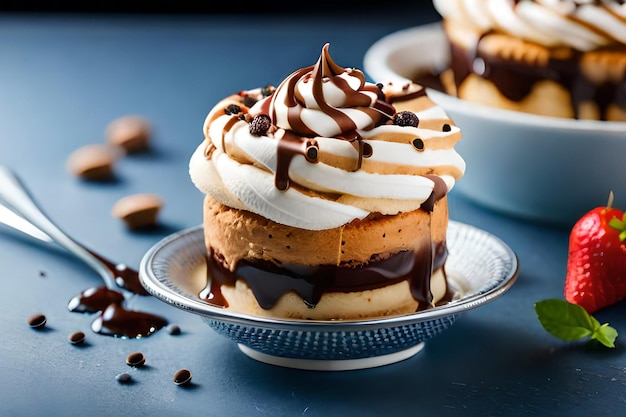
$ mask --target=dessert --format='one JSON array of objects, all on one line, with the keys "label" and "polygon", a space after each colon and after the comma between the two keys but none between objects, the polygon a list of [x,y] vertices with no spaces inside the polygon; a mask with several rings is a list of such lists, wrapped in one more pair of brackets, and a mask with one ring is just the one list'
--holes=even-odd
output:
[{"label": "dessert", "polygon": [[626,121],[626,5],[622,0],[435,0],[434,5],[443,18],[443,27],[451,49],[451,64],[441,75],[441,81],[447,93],[466,100],[505,109],[555,117],[613,121]]},{"label": "dessert", "polygon": [[203,216],[209,284],[201,296],[208,301],[244,313],[274,317],[325,320],[355,319],[410,313],[450,300],[454,294],[445,277],[446,231],[448,222],[447,193],[465,172],[465,162],[453,147],[461,136],[460,130],[427,96],[421,85],[370,84],[359,69],[339,67],[331,58],[326,43],[316,64],[291,73],[280,85],[241,91],[222,100],[209,113],[204,124],[204,140],[190,157],[189,172],[194,185],[204,193]]}]

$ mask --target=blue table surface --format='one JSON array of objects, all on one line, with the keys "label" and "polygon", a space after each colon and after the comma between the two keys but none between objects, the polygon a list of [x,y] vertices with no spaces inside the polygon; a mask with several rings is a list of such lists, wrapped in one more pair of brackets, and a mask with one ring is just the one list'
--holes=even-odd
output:
[{"label": "blue table surface", "polygon": [[[510,291],[491,303],[463,313],[452,328],[427,342],[424,350],[408,360],[374,369],[339,372],[304,371],[267,365],[248,358],[231,342],[207,327],[200,318],[145,296],[138,306],[165,316],[183,330],[178,337],[162,331],[143,339],[124,340],[95,334],[89,329],[91,317],[67,312],[67,301],[81,290],[100,284],[99,278],[87,265],[61,252],[0,227],[0,416],[95,416],[118,415],[149,416],[408,416],[625,415],[626,355],[621,336],[615,349],[560,341],[543,330],[532,307],[537,300],[563,296],[569,228],[536,224],[489,211],[453,192],[450,198],[450,218],[482,228],[503,239],[518,255],[521,267],[519,279]],[[239,90],[278,82],[294,69],[315,63],[323,44],[330,41],[332,58],[342,66],[362,67],[363,55],[372,43],[391,32],[439,20],[432,9],[410,9],[367,14],[274,16],[268,15],[70,15],[0,14],[0,162],[17,172],[46,213],[70,236],[113,260],[137,267],[145,251],[168,234],[200,223],[202,196],[190,182],[187,171],[189,157],[202,138],[202,125],[207,112],[217,100]],[[124,158],[116,164],[117,182],[98,184],[78,180],[66,170],[67,156],[82,145],[104,142],[104,128],[114,118],[129,114],[142,114],[153,123],[152,152]],[[137,192],[158,193],[165,201],[157,230],[131,233],[110,212],[117,198]],[[596,317],[626,334],[626,304],[620,303],[596,313]],[[172,383],[172,375],[182,367],[193,371],[193,383],[185,389]],[[26,318],[39,311],[48,317],[47,331],[35,331],[26,324]],[[133,370],[124,363],[127,354],[141,350],[148,359],[145,367]],[[67,343],[67,334],[82,329],[88,336],[82,348]],[[123,372],[131,373],[134,384],[120,385],[114,377]]]}]

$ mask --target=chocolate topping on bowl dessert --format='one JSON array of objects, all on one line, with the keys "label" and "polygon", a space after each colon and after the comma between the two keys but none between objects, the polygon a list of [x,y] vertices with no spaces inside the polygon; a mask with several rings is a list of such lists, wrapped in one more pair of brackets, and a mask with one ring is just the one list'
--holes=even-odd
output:
[{"label": "chocolate topping on bowl dessert", "polygon": [[338,66],[331,58],[326,44],[316,64],[291,73],[279,86],[242,91],[223,100],[210,111],[204,125],[205,139],[190,160],[190,176],[197,187],[206,194],[203,210],[209,284],[201,297],[213,303],[247,313],[311,319],[344,319],[405,313],[431,307],[452,297],[444,272],[446,255],[447,193],[464,173],[465,163],[453,148],[461,136],[459,128],[429,99],[421,86],[368,83],[360,70]]},{"label": "chocolate topping on bowl dessert", "polygon": [[537,0],[435,0],[434,4],[443,17],[443,26],[451,47],[451,65],[442,81],[447,92],[468,100],[508,109],[559,117],[619,121],[626,121],[626,4],[620,0],[573,1]]}]

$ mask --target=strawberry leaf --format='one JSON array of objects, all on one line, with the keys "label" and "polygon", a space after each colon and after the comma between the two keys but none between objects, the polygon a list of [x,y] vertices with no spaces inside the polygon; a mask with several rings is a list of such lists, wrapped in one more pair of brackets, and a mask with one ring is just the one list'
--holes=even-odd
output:
[{"label": "strawberry leaf", "polygon": [[618,335],[617,331],[612,327],[609,326],[607,322],[598,328],[591,337],[591,338],[596,340],[606,346],[612,348],[616,347],[614,343]]},{"label": "strawberry leaf", "polygon": [[621,220],[616,217],[613,217],[609,222],[609,226],[621,233],[619,235],[620,241],[622,241],[626,240],[626,214],[625,212]]},{"label": "strawberry leaf", "polygon": [[582,307],[564,300],[558,299],[549,299],[535,303],[535,310],[539,320],[543,327],[552,335],[564,341],[575,341],[585,338],[594,339],[608,347],[615,347],[614,342],[618,334],[617,331],[606,323],[602,325]]}]

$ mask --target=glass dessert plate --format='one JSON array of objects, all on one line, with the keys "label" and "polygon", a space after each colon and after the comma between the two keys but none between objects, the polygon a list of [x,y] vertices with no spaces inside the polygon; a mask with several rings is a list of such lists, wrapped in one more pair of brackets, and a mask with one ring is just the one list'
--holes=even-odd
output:
[{"label": "glass dessert plate", "polygon": [[335,321],[314,321],[268,318],[243,314],[205,302],[198,295],[206,286],[205,246],[202,225],[175,233],[159,241],[144,255],[139,269],[141,282],[150,293],[167,304],[198,315],[216,332],[235,341],[243,353],[258,361],[286,367],[315,370],[346,370],[376,367],[408,359],[423,348],[424,342],[450,327],[460,313],[483,305],[503,295],[514,283],[518,275],[518,262],[516,254],[500,239],[476,227],[451,221],[447,233],[449,254],[446,270],[450,283],[461,293],[458,299],[442,306],[406,315],[363,320]]}]

